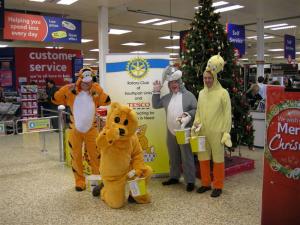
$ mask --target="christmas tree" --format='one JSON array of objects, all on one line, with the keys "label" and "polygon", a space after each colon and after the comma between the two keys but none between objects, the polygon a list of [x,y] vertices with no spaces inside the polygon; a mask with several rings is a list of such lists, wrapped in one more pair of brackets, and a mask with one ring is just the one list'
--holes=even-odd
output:
[{"label": "christmas tree", "polygon": [[226,63],[223,71],[218,74],[219,80],[223,87],[227,89],[231,98],[233,119],[231,134],[234,147],[240,144],[244,144],[253,147],[253,133],[252,118],[249,113],[249,107],[243,93],[243,81],[241,73],[241,69],[238,65],[233,46],[228,42],[226,33],[223,25],[219,22],[220,14],[214,12],[214,8],[212,6],[212,0],[199,0],[199,7],[196,12],[190,28],[183,42],[184,50],[181,55],[182,64],[181,68],[184,74],[183,79],[187,88],[197,96],[199,92],[203,87],[203,73],[206,67],[207,62],[211,56],[218,54],[222,56]]}]

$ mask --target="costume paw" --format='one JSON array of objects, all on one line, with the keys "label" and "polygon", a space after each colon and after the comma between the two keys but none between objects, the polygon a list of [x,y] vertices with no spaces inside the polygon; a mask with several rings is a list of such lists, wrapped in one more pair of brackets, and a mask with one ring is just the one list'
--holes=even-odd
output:
[{"label": "costume paw", "polygon": [[221,140],[221,143],[227,146],[228,147],[232,147],[232,145],[231,138],[229,133],[224,133]]},{"label": "costume paw", "polygon": [[143,177],[144,171],[141,169],[136,169],[135,172],[136,176],[139,177]]},{"label": "costume paw", "polygon": [[188,113],[184,113],[184,116],[181,117],[181,129],[184,129],[187,124],[191,121],[191,117]]},{"label": "costume paw", "polygon": [[106,139],[109,144],[113,144],[114,142],[115,141],[119,139],[120,138],[119,129],[113,128],[109,128],[108,130],[107,128],[106,135]]},{"label": "costume paw", "polygon": [[129,171],[127,175],[129,177],[127,178],[132,178],[136,175],[136,171],[134,169],[130,171]]}]

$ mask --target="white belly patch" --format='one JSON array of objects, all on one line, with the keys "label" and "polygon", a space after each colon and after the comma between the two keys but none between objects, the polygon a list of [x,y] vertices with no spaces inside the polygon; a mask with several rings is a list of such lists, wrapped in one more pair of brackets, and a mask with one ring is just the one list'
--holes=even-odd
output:
[{"label": "white belly patch", "polygon": [[75,126],[77,130],[83,133],[86,133],[91,127],[94,120],[95,114],[95,105],[93,101],[93,99],[87,92],[83,91],[81,91],[76,97],[74,102],[73,109],[74,118]]}]

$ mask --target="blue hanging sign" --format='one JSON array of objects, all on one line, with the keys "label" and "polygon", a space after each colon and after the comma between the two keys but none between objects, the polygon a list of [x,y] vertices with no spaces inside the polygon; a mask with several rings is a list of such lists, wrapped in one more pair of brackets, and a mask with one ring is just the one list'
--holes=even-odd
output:
[{"label": "blue hanging sign", "polygon": [[295,59],[295,36],[288,35],[284,35],[284,54],[285,58],[289,60],[294,59]]},{"label": "blue hanging sign", "polygon": [[230,43],[232,43],[235,49],[235,53],[238,54],[238,57],[243,57],[241,56],[245,54],[245,27],[241,25],[231,24],[227,24],[226,28],[227,32],[227,38]]}]

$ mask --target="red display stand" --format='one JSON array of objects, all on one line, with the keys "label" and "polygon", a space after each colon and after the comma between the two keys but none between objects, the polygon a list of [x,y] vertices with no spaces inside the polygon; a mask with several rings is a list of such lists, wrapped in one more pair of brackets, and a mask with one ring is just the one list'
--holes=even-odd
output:
[{"label": "red display stand", "polygon": [[267,128],[264,163],[263,185],[262,202],[262,217],[261,219],[262,225],[300,225],[300,135],[300,92],[295,91],[291,92],[285,91],[285,88],[280,86],[267,86],[266,116]]},{"label": "red display stand", "polygon": [[22,85],[20,90],[22,105],[21,104],[22,114],[22,118],[24,119],[33,118],[37,118],[38,116],[38,100],[37,96],[38,92],[38,88],[37,85]]}]

